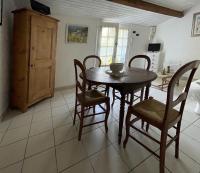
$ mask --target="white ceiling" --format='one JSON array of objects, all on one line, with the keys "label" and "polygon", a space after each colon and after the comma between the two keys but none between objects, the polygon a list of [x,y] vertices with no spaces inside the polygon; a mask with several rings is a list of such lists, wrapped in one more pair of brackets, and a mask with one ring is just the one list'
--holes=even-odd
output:
[{"label": "white ceiling", "polygon": [[[143,25],[150,26],[154,26],[159,24],[173,17],[154,13],[134,8],[121,5],[103,0],[38,0],[38,1],[47,5],[51,7],[51,10],[53,14],[76,16],[89,17],[98,18],[102,19],[107,22],[124,23],[130,23]],[[200,1],[198,0],[145,0],[145,1],[153,3],[177,10],[185,11],[192,7]],[[20,7],[30,5],[28,0],[16,0],[16,4]]]}]

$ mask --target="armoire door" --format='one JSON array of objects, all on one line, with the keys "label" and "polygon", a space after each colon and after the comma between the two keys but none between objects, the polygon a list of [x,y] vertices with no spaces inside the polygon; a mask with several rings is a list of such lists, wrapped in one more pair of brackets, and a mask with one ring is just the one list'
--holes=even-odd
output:
[{"label": "armoire door", "polygon": [[28,101],[29,103],[33,103],[42,98],[49,97],[53,94],[54,85],[55,67],[55,56],[56,38],[57,26],[56,22],[49,20],[48,20],[41,16],[31,16],[31,22],[30,51],[29,73],[29,86],[28,90],[29,94]]}]

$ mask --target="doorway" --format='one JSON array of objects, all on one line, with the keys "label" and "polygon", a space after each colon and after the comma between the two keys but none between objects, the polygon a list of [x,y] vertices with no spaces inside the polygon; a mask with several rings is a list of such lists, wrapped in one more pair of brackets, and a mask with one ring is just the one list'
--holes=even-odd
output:
[{"label": "doorway", "polygon": [[117,24],[106,24],[102,26],[99,35],[99,40],[98,53],[101,59],[102,63],[103,66],[107,66],[114,62],[119,62],[124,63],[126,58],[127,47],[128,39],[128,29],[126,28],[122,28]]}]

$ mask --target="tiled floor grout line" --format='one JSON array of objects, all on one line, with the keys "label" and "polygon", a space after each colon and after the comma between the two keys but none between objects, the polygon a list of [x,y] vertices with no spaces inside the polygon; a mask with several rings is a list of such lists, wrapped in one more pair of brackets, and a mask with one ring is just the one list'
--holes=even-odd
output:
[{"label": "tiled floor grout line", "polygon": [[29,131],[27,140],[25,148],[24,157],[23,161],[22,162],[21,173],[23,172],[24,163],[26,154],[26,152],[29,140],[29,136],[31,129],[33,119],[33,115],[35,111],[33,109],[32,116],[31,123]]},{"label": "tiled floor grout line", "polygon": [[[53,129],[48,129],[50,130],[46,130],[44,131],[31,136],[29,135],[26,137],[22,139],[17,140],[11,143],[1,146],[0,147],[0,148],[4,148],[5,147],[16,143],[24,140],[30,138],[37,136],[52,130]],[[31,126],[30,127],[31,129]],[[59,127],[58,126],[58,128],[59,128]]]},{"label": "tiled floor grout line", "polygon": [[[199,127],[194,124],[196,122],[200,120],[200,118],[198,118],[198,119],[194,121],[194,122],[189,125],[187,125],[189,126],[182,131],[182,132],[184,135],[193,140],[199,143],[200,143],[200,141],[198,141],[195,139],[184,133],[183,132],[184,131],[188,128],[192,126],[193,124],[196,128],[197,127],[200,129]],[[195,158],[193,158],[186,153],[180,148],[181,152],[191,159],[200,166],[200,163],[195,160],[193,159]]]},{"label": "tiled floor grout line", "polygon": [[[130,170],[133,171],[138,167],[141,165],[147,160],[151,157],[154,157],[159,163],[159,159],[152,154],[151,153],[148,157],[143,160],[133,168]],[[166,167],[166,163],[165,165],[165,169],[166,169],[171,173],[171,170],[170,169]],[[160,150],[158,149],[156,150],[154,151],[156,152]]]},{"label": "tiled floor grout line", "polygon": [[[36,155],[40,154],[49,150],[56,147],[57,146],[61,145],[74,139],[73,137],[72,139],[65,141],[64,141],[61,143],[57,145],[54,145],[54,146],[40,152],[34,154],[28,157],[25,157],[24,155],[24,159],[16,162],[17,163],[21,161],[25,162],[24,161],[24,160],[32,157]],[[87,159],[100,152],[105,148],[102,148],[102,149],[92,154],[87,156],[85,159],[81,160],[82,161]],[[36,136],[46,132],[48,131],[44,131],[45,132],[42,132],[38,134],[32,136],[28,135],[28,138],[25,138],[21,140],[20,141],[27,139],[27,143],[26,146],[27,149],[28,139],[31,137]],[[88,133],[92,132],[94,130],[98,130],[96,129],[100,128],[101,131],[104,131],[99,127],[97,127],[98,128],[92,129],[92,130],[85,133],[84,135],[86,135]],[[109,147],[112,143],[109,139],[110,143],[110,144],[105,147]],[[72,166],[78,165],[76,164],[81,163],[79,162],[75,164]],[[30,134],[31,127],[30,125],[29,134]],[[82,142],[82,144],[84,148],[85,151],[87,152],[85,149],[84,145],[83,144]],[[33,114],[36,112],[33,112],[32,115],[32,120],[33,118]],[[7,166],[6,167],[12,166],[10,165],[14,165],[12,164]],[[19,141],[17,141],[13,143],[19,142]],[[32,121],[31,124],[32,126]],[[26,150],[25,153],[26,155]],[[23,165],[22,168],[23,170]],[[68,169],[70,168],[65,168]],[[51,130],[47,130],[49,131]],[[8,145],[10,145],[9,143]]]},{"label": "tiled floor grout line", "polygon": [[24,140],[28,139],[28,135],[26,138],[20,139],[8,144],[6,144],[2,146],[0,146],[0,149],[11,145]]},{"label": "tiled floor grout line", "polygon": [[[92,157],[96,154],[102,151],[104,148],[101,148],[100,150],[90,155],[87,155],[87,157],[76,163],[66,168],[59,172],[60,173],[61,173],[70,168],[73,167],[83,161],[88,159],[93,169],[93,172],[95,173],[95,171],[90,159]],[[83,136],[87,134],[88,133],[89,133],[94,130],[100,129],[101,131],[103,130],[99,127],[97,128],[96,128],[90,131],[83,134]],[[84,146],[83,141],[79,141],[81,142],[84,149],[87,154],[87,151]],[[107,147],[110,147],[112,144],[110,140],[108,139],[110,141],[109,145],[105,146]],[[71,139],[70,141],[74,139],[76,138]],[[78,128],[77,131],[78,133]]]},{"label": "tiled floor grout line", "polygon": [[131,168],[131,171],[135,170],[135,169],[141,165],[147,160],[154,155],[150,153],[150,155],[145,158],[145,159],[138,163],[135,167]]},{"label": "tiled floor grout line", "polygon": [[[66,168],[58,173],[61,173],[65,171],[65,170],[70,169],[70,168],[75,166],[76,165],[77,165],[81,162],[85,160],[89,159],[89,163],[90,161],[89,157],[91,156],[87,155],[87,157],[81,160],[75,164],[71,165],[70,167]],[[73,120],[73,114],[72,116],[73,111],[71,111],[68,104],[67,99],[66,100],[63,94],[62,95],[66,104],[68,108],[68,112],[69,110],[71,112],[72,122]],[[87,150],[86,150],[82,141],[80,141],[83,147],[85,152],[87,153]],[[76,125],[74,125],[76,129],[76,130],[78,134],[78,130]],[[94,170],[94,169],[91,163],[90,163],[93,169],[93,172],[95,173]],[[74,137],[72,140],[75,139]],[[73,109],[74,111],[74,108]]]},{"label": "tiled floor grout line", "polygon": [[6,166],[0,168],[0,171],[14,165],[23,161],[25,159],[20,159],[22,160],[17,160],[19,161],[13,162],[13,163]]},{"label": "tiled floor grout line", "polygon": [[84,157],[86,158],[82,159],[79,161],[69,166],[58,172],[59,173],[61,173],[75,166],[84,161],[88,159],[90,157]]},{"label": "tiled floor grout line", "polygon": [[[128,172],[132,171],[129,167],[127,163],[121,158],[120,153],[116,148],[114,145],[114,143],[117,143],[117,140],[116,142],[112,142],[109,138],[107,133],[104,133],[106,132],[101,129],[101,131],[105,134],[107,139],[110,141],[111,145],[105,147],[107,147],[107,148],[111,146],[112,146],[117,153],[121,160],[127,167],[129,170]],[[122,145],[122,144],[121,143],[121,145]]]},{"label": "tiled floor grout line", "polygon": [[0,141],[0,146],[1,144],[2,143],[5,136],[8,131],[9,128],[13,120],[12,119],[9,123],[9,124],[4,133]]},{"label": "tiled floor grout line", "polygon": [[50,147],[39,152],[33,154],[24,158],[25,160],[33,157],[43,153],[56,147],[53,146],[51,147]]},{"label": "tiled floor grout line", "polygon": [[[23,161],[22,166],[21,173],[24,165],[24,160],[28,158],[30,158],[34,156],[49,150],[53,148],[55,149],[55,153],[56,163],[57,173],[58,171],[57,161],[56,152],[56,146],[58,146],[68,142],[74,139],[75,137],[69,140],[63,142],[56,145],[55,142],[55,136],[54,131],[57,127],[58,128],[62,126],[56,127],[54,129],[53,124],[53,118],[52,118],[51,118],[52,124],[53,135],[54,139],[54,146],[42,151],[30,156],[30,157],[25,158],[28,142],[30,137],[36,136],[51,130],[47,130],[38,134],[32,136],[28,135],[28,138],[25,138],[6,145],[2,147],[4,147],[15,143],[26,139],[27,141],[25,149],[25,152],[23,160],[18,161],[7,166],[5,167],[8,167],[15,164],[20,162]],[[113,144],[114,144],[108,137],[108,139],[110,142],[110,144],[98,151],[91,155],[89,155],[85,158],[71,166],[61,171],[60,172],[60,173],[72,167],[73,167],[83,161],[87,159],[89,159],[89,160],[94,172],[96,172],[95,171],[91,162],[89,158],[94,157],[92,156],[100,152],[107,147],[110,147],[111,144],[114,148],[116,151],[116,149]],[[8,131],[11,124],[13,120],[11,120],[5,132],[4,133],[0,143],[1,143],[7,132]],[[195,122],[199,120],[200,118],[198,118],[198,119],[191,123],[183,129],[183,131],[192,126]],[[100,128],[101,131],[103,131],[102,126],[101,126],[84,133],[86,134],[91,132]],[[64,100],[66,104],[62,106],[67,106],[68,108],[68,110],[66,111],[74,112],[70,110],[73,108],[70,108],[69,110],[68,102],[64,98]],[[189,156],[180,149],[182,153],[190,158],[194,161],[199,165],[200,165],[199,163],[195,161],[192,157]],[[30,124],[29,134],[30,134],[32,123],[34,111],[32,113],[31,126]],[[151,156],[149,156],[149,157],[143,160],[137,167],[140,165]],[[52,106],[50,106],[51,112],[51,116],[52,117]],[[190,138],[192,138],[191,137],[185,134],[183,135],[185,135]],[[193,139],[193,140],[198,142],[197,140]],[[65,98],[63,94],[61,95]],[[82,141],[81,141],[83,146],[84,146]],[[134,170],[135,168],[131,169]],[[70,115],[71,117],[73,116],[71,115]],[[113,118],[115,118],[114,115]],[[200,127],[198,126],[197,126],[198,128]],[[51,105],[51,100],[50,103]],[[55,106],[58,107],[60,106]],[[118,122],[117,119],[116,121]],[[14,129],[9,129],[12,130]],[[85,146],[84,149],[85,151]],[[170,169],[169,171],[171,172]],[[2,167],[1,169],[3,169]]]},{"label": "tiled floor grout line", "polygon": [[[58,144],[54,146],[44,150],[40,152],[34,154],[28,157],[24,157],[24,159],[27,159],[39,154],[40,154],[49,150],[56,147],[57,146],[61,145],[75,139],[76,138],[72,138],[72,139],[66,141],[62,141],[64,142]],[[87,156],[84,160],[89,158],[96,154],[102,150],[104,149],[102,147],[102,149],[96,152],[91,155]],[[198,164],[200,165],[198,162],[197,162],[192,158],[185,153],[180,149],[183,153],[194,161]],[[18,161],[13,164],[11,164],[5,167],[1,168],[2,169],[8,167],[17,163],[21,161],[23,160],[21,160],[19,161]],[[116,149],[113,145],[113,143],[109,138],[110,143],[111,144],[105,147],[109,147],[111,145]],[[27,139],[26,137],[25,139],[19,140],[21,141]],[[97,128],[95,129],[94,129],[91,131],[99,129]],[[86,133],[85,134],[92,132],[90,131]],[[104,131],[100,128],[100,129],[102,132]],[[42,133],[48,132],[46,131]],[[74,166],[77,164],[72,165]],[[12,144],[7,144],[10,145]],[[42,134],[41,132],[40,134]],[[35,136],[37,136],[36,134]],[[17,142],[19,142],[18,140]],[[68,169],[67,167],[66,169]],[[27,141],[28,143],[28,140]]]},{"label": "tiled floor grout line", "polygon": [[[181,149],[181,148],[180,146],[180,150],[182,153],[191,159],[200,166],[200,163],[195,160],[193,159],[195,158],[193,158],[186,153],[185,154],[184,150]],[[192,140],[193,140],[200,144],[200,142],[192,138],[186,134],[184,134],[184,135]]]},{"label": "tiled floor grout line", "polygon": [[[119,151],[118,151],[114,145],[114,143],[111,143],[112,146],[117,153],[123,163],[125,164],[129,171],[131,171],[131,168],[130,170],[129,166],[121,156]],[[118,145],[120,145],[119,143]],[[122,144],[121,143],[121,145],[122,145]],[[123,149],[124,149],[124,148],[123,147]]]},{"label": "tiled floor grout line", "polygon": [[181,152],[192,160],[200,166],[200,163],[195,160],[193,159],[195,158],[193,158],[186,153],[180,148],[180,150]]},{"label": "tiled floor grout line", "polygon": [[52,111],[52,103],[50,102],[51,113],[52,121],[53,137],[54,137],[54,153],[55,151],[54,155],[55,153],[56,167],[57,173],[58,173],[58,166],[57,155],[56,148],[55,135],[55,131],[53,126],[53,122]]},{"label": "tiled floor grout line", "polygon": [[[41,151],[26,157],[23,158],[25,159],[28,159],[34,156],[38,155],[49,150],[59,146],[71,141],[75,139],[77,137],[74,137],[70,139],[62,142],[58,144],[56,144],[53,146]],[[25,139],[28,140],[28,138],[24,138],[24,139],[16,141],[16,142],[6,145],[7,146],[11,145],[12,144],[17,143],[17,142],[25,140]],[[39,134],[38,135],[42,134],[48,132],[46,131],[44,132],[43,132]],[[12,165],[14,164],[9,164],[11,165],[5,166],[8,167]],[[33,137],[34,136],[29,136],[29,138]],[[21,160],[19,161],[22,161],[24,159]],[[50,131],[52,130],[47,130]],[[89,133],[92,131],[88,132]],[[36,136],[37,136],[37,135],[33,135]],[[96,130],[95,128],[94,130]],[[87,134],[86,132],[85,134]],[[89,155],[88,157],[90,157]],[[19,162],[18,160],[17,162]]]}]

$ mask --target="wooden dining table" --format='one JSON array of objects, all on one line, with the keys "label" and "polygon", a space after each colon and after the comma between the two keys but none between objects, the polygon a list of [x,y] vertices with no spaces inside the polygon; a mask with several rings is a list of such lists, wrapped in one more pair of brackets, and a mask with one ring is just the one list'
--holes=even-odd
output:
[{"label": "wooden dining table", "polygon": [[135,90],[145,87],[145,98],[146,100],[149,96],[149,89],[151,85],[151,82],[157,78],[157,74],[151,71],[147,71],[143,69],[137,68],[130,68],[128,67],[124,69],[124,73],[120,77],[116,77],[108,73],[107,74],[108,68],[106,67],[94,67],[96,68],[87,69],[86,72],[86,77],[88,82],[91,82],[98,85],[99,84],[103,84],[107,86],[107,87],[111,87],[116,90],[118,90],[121,96],[120,101],[119,122],[118,142],[119,144],[121,143],[123,124],[124,120],[125,108],[125,98],[126,94],[131,93]]}]

